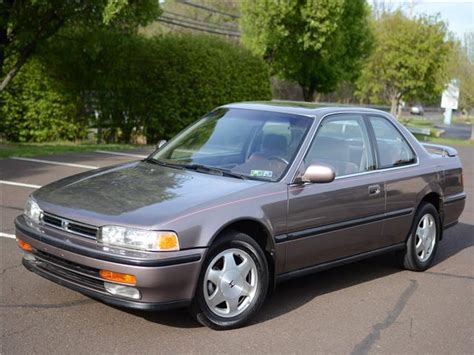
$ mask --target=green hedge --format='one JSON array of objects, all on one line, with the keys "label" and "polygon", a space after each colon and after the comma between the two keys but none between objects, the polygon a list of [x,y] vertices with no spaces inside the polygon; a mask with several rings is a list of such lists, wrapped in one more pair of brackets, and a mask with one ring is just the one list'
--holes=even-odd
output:
[{"label": "green hedge", "polygon": [[54,83],[48,76],[41,63],[34,59],[24,66],[7,90],[0,93],[0,130],[7,140],[19,142],[40,142],[64,140],[71,141],[84,138],[87,132],[86,125],[84,121],[78,121],[76,106],[66,93],[54,87]]},{"label": "green hedge", "polygon": [[155,54],[150,80],[154,83],[149,102],[153,115],[149,127],[149,136],[168,138],[193,121],[216,106],[236,101],[263,100],[271,98],[271,90],[268,70],[263,61],[253,56],[245,49],[211,37],[195,36],[180,37],[175,36],[152,39]]},{"label": "green hedge", "polygon": [[[103,30],[64,31],[38,52],[37,60],[42,64],[44,80],[38,80],[38,69],[33,61],[25,67],[25,72],[37,71],[34,79],[27,75],[21,75],[15,79],[14,89],[9,90],[3,111],[7,117],[6,134],[9,139],[24,141],[50,141],[56,139],[71,139],[83,137],[83,126],[99,127],[116,141],[128,142],[135,131],[146,135],[150,144],[162,138],[169,138],[187,125],[218,105],[239,101],[271,99],[271,92],[268,68],[264,62],[239,46],[215,37],[191,35],[169,35],[151,38]],[[28,134],[21,133],[24,125],[28,127]],[[36,88],[31,92],[32,80]]]}]

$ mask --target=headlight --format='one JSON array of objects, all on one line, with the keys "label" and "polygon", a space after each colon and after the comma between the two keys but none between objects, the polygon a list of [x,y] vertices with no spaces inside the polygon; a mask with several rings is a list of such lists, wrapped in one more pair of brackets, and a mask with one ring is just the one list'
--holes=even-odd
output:
[{"label": "headlight", "polygon": [[98,241],[104,244],[129,248],[151,251],[174,251],[179,250],[179,243],[177,235],[173,232],[163,231],[150,231],[131,228],[127,228],[118,226],[102,226],[98,235]]},{"label": "headlight", "polygon": [[36,223],[40,223],[40,219],[41,217],[42,211],[36,202],[30,197],[29,196],[25,206],[24,214],[31,220]]}]

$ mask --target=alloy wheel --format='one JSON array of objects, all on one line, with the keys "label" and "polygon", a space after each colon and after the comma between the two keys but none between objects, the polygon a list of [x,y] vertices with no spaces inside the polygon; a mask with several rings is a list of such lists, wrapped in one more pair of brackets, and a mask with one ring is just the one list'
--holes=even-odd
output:
[{"label": "alloy wheel", "polygon": [[232,248],[223,251],[214,257],[208,266],[205,274],[203,288],[205,301],[210,310],[215,314],[222,317],[228,318],[237,316],[243,313],[252,303],[255,297],[259,280],[258,279],[257,267],[252,257],[246,252],[240,249]]},{"label": "alloy wheel", "polygon": [[425,214],[420,220],[417,227],[416,232],[416,238],[415,242],[416,254],[418,258],[422,263],[428,260],[434,249],[436,241],[436,231],[437,233],[436,223],[434,217],[430,214]]}]

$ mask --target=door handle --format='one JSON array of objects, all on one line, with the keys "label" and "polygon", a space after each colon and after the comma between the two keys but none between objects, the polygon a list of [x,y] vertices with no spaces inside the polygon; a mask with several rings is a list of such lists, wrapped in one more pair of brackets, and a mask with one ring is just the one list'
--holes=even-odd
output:
[{"label": "door handle", "polygon": [[369,197],[370,196],[375,196],[381,193],[381,189],[380,185],[376,184],[378,185],[370,185],[368,188]]}]

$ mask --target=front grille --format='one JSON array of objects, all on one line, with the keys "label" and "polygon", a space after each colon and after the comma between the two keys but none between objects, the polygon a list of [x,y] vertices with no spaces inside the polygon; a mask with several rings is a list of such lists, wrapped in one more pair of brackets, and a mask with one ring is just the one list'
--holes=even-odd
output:
[{"label": "front grille", "polygon": [[38,267],[44,269],[44,270],[78,284],[101,291],[105,291],[104,282],[100,277],[99,270],[71,262],[54,256],[50,254],[36,250],[32,253],[36,258],[35,262]]},{"label": "front grille", "polygon": [[43,211],[42,218],[42,223],[49,226],[89,238],[96,239],[97,233],[97,227],[66,219]]},{"label": "front grille", "polygon": [[46,224],[53,226],[60,227],[61,229],[62,223],[60,218],[57,218],[51,215],[43,214],[43,222]]}]

